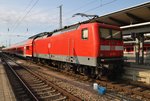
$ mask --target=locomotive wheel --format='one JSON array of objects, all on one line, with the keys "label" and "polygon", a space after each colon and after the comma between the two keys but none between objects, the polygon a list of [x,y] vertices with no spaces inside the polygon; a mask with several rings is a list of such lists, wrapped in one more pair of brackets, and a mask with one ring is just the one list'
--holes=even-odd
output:
[{"label": "locomotive wheel", "polygon": [[77,74],[77,66],[73,66],[72,69],[75,74]]}]

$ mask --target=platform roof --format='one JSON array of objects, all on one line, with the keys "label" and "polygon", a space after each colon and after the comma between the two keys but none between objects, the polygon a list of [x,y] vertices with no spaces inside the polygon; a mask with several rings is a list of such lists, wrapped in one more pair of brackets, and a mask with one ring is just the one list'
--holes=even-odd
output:
[{"label": "platform roof", "polygon": [[148,22],[150,21],[150,2],[145,2],[145,3],[132,7],[128,8],[118,11],[105,15],[104,15],[92,20],[93,21],[97,21],[109,24],[121,26],[126,26],[128,25],[141,23]]}]

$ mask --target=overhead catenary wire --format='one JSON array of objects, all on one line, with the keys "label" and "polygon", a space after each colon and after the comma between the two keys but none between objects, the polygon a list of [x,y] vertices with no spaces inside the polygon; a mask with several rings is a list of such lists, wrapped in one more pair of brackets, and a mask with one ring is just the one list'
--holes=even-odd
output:
[{"label": "overhead catenary wire", "polygon": [[[94,10],[104,6],[112,3],[118,0],[113,0],[109,2],[102,4],[102,0],[101,0],[101,4],[95,7],[85,11],[82,13],[86,13]],[[72,19],[74,17],[70,17],[64,20],[65,22],[67,19],[67,21]]]},{"label": "overhead catenary wire", "polygon": [[[68,13],[73,12],[82,8],[86,7],[86,5],[88,5],[97,1],[93,0],[87,3],[83,3],[85,4],[75,9],[68,11],[70,12],[64,13],[66,14],[70,14]],[[15,27],[13,31],[14,33],[15,30],[19,25],[21,23],[18,23]],[[50,20],[56,19],[58,18],[55,17]],[[44,28],[47,29],[49,27]],[[23,20],[19,21],[21,22]],[[67,20],[66,18],[65,20]],[[37,14],[38,14],[38,13],[37,12]]]},{"label": "overhead catenary wire", "polygon": [[[116,1],[118,0],[113,0],[111,1],[103,4],[101,3],[100,5],[90,9],[83,12],[84,13],[92,11],[99,8],[104,6],[115,2]],[[101,0],[101,2],[102,2],[102,1]]]},{"label": "overhead catenary wire", "polygon": [[89,2],[84,4],[84,5],[81,6],[75,9],[71,10],[64,14],[68,14],[75,11],[80,10],[82,9],[80,8],[85,8],[86,6],[87,5],[97,2],[96,0],[93,0]]},{"label": "overhead catenary wire", "polygon": [[[14,21],[14,25],[13,23],[9,28],[8,26],[8,34],[11,30],[12,29],[13,29],[19,21],[21,18],[21,16],[19,16],[15,22]],[[24,12],[29,8],[33,1],[34,0],[30,0],[30,1],[23,11]],[[11,43],[11,36],[13,35],[6,35],[8,36],[9,46]],[[6,42],[6,47],[7,45],[7,40]],[[15,36],[15,35],[14,34],[14,36]]]},{"label": "overhead catenary wire", "polygon": [[[19,16],[18,18],[12,26],[12,30],[20,20],[22,17],[23,16]],[[24,12],[29,8],[33,1],[34,0],[31,0],[23,11]]]},{"label": "overhead catenary wire", "polygon": [[[93,8],[87,10],[83,12],[86,12],[84,13],[91,11],[92,11],[101,7],[112,3],[116,1],[117,0],[113,0],[109,2],[102,4],[102,0],[101,0],[101,4]],[[84,6],[89,6],[91,4],[95,2],[95,0],[93,0],[89,2],[84,4],[84,5],[81,6],[73,10],[70,10],[69,12],[65,13],[65,15],[70,13],[71,12],[73,12],[80,9],[86,7]],[[63,22],[67,21],[72,19],[72,17],[71,17],[64,19]],[[54,18],[50,19],[54,21],[54,20],[58,18],[55,17]],[[43,29],[47,29],[51,26],[49,25],[45,28]],[[58,23],[57,23],[55,24],[60,24]],[[37,12],[37,14],[38,14],[38,13]]]},{"label": "overhead catenary wire", "polygon": [[19,22],[18,20],[18,22],[14,28],[13,31],[14,32],[20,24],[26,17],[36,5],[39,1],[40,0],[36,0],[36,1],[32,6],[27,12],[20,20]]},{"label": "overhead catenary wire", "polygon": [[[85,6],[96,2],[96,0],[92,0],[92,1],[85,3],[83,4],[85,5],[82,5],[79,7],[69,11],[66,13],[64,13],[64,15],[68,15],[70,13],[78,10],[82,8],[87,7]],[[53,20],[58,19],[55,17],[50,20]],[[49,28],[49,24],[48,26],[43,29],[45,29]],[[66,21],[68,18],[65,19],[65,20]],[[57,24],[59,24],[58,22]],[[70,19],[70,18],[69,17],[69,19]]]},{"label": "overhead catenary wire", "polygon": [[[65,15],[70,14],[70,13],[85,7],[86,6],[95,2],[95,0],[91,0],[91,1],[87,3],[83,3],[85,4],[81,6],[72,10],[71,10],[64,14]],[[53,20],[57,19],[56,16],[51,16],[51,20]],[[41,13],[41,10],[39,13],[34,13],[34,15],[37,14]],[[44,28],[45,29],[49,28],[49,24],[48,27]],[[33,14],[28,15],[31,16]],[[54,9],[53,7],[52,11]],[[44,11],[45,10],[42,11],[43,13]],[[47,11],[46,9],[45,11]],[[55,15],[54,13],[53,15]],[[58,24],[57,22],[56,24]],[[58,7],[57,6],[57,8],[58,8]]]},{"label": "overhead catenary wire", "polygon": [[10,34],[6,35],[2,34],[0,34],[1,38],[3,35],[3,37],[7,36],[16,37],[30,37],[28,36],[21,35],[17,34],[19,35],[15,34],[16,35],[12,34],[14,35]]}]

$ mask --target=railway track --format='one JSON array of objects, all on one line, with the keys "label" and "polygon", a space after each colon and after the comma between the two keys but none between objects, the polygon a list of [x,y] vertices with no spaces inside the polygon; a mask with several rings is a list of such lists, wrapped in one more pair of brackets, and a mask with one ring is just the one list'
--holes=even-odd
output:
[{"label": "railway track", "polygon": [[114,97],[114,98],[118,97],[118,99],[132,101],[138,101],[136,100],[143,101],[150,101],[150,87],[149,85],[145,85],[138,82],[133,82],[121,80],[117,81],[109,81],[105,79],[105,78],[101,80],[97,80],[90,78],[88,78],[88,77],[77,74],[69,73],[65,71],[65,72],[63,70],[63,73],[66,73],[66,74],[82,80],[86,81],[95,82],[99,84],[99,85],[107,88],[107,93],[108,91],[107,95],[110,96]]},{"label": "railway track", "polygon": [[[109,95],[108,96],[113,98],[117,98],[121,100],[125,99],[123,100],[133,101],[137,100],[141,101],[139,100],[149,101],[150,99],[150,89],[149,85],[143,85],[140,83],[136,82],[132,83],[134,82],[122,81],[123,80],[117,81],[113,81],[115,82],[104,80],[94,80],[90,78],[89,78],[86,76],[78,74],[75,74],[71,72],[64,71],[59,70],[60,72],[65,73],[65,74],[81,80],[87,81],[94,82],[98,83],[100,86],[103,86],[107,88],[107,92],[109,92],[105,95]],[[56,68],[52,68],[50,69],[57,70]]]},{"label": "railway track", "polygon": [[[149,101],[150,99],[150,87],[148,86],[144,86],[140,84],[135,83],[119,82],[121,81],[117,82],[113,82],[102,80],[94,80],[85,76],[77,74],[73,74],[75,73],[65,71],[59,70],[61,72],[66,74],[64,75],[68,75],[74,77],[72,78],[77,78],[79,80],[89,81],[96,82],[100,85],[103,86],[107,87],[107,91],[106,95],[111,98],[117,98],[121,100],[125,99],[123,100],[133,101],[137,100],[141,101],[139,100]],[[53,70],[58,70],[55,68],[53,68],[49,66],[45,66]]]},{"label": "railway track", "polygon": [[126,99],[137,100],[145,101],[149,101],[150,99],[150,87],[146,86],[141,86],[125,82],[112,82],[104,81],[96,80],[97,83],[102,86],[107,87],[108,90],[115,93],[116,92],[118,92],[119,95],[120,93],[122,97],[126,97]]},{"label": "railway track", "polygon": [[[141,83],[135,82],[131,82],[122,80],[118,81],[109,81],[105,80],[105,77],[104,80],[95,80],[91,78],[87,78],[89,77],[83,75],[77,74],[71,72],[60,70],[57,71],[64,73],[65,73],[65,74],[81,80],[86,81],[95,82],[99,84],[101,86],[103,86],[107,88],[107,92],[110,92],[108,93],[107,94],[107,95],[115,98],[117,97],[117,98],[122,100],[122,99],[131,101],[140,100],[149,101],[150,99],[150,86],[148,85],[142,85]],[[52,68],[50,69],[56,70],[58,69],[56,68]],[[48,68],[50,68],[49,65]]]},{"label": "railway track", "polygon": [[15,93],[17,100],[26,101],[39,101],[37,100],[48,101],[81,101],[81,99],[71,94],[65,90],[59,87],[52,82],[49,81],[40,73],[35,72],[18,64],[9,58],[3,55],[1,55],[3,61],[5,66],[10,67],[6,70],[9,75],[9,78],[12,83],[11,83],[15,92]]}]

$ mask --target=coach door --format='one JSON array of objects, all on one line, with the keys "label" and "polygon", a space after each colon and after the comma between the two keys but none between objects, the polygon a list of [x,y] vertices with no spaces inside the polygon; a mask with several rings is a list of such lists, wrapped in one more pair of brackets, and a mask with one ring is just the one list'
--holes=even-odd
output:
[{"label": "coach door", "polygon": [[68,60],[67,58],[68,62],[74,62],[74,57],[75,59],[74,54],[74,42],[75,44],[74,39],[70,38],[68,40]]},{"label": "coach door", "polygon": [[51,39],[48,43],[48,50],[49,60],[51,57],[51,45],[52,47]]}]

